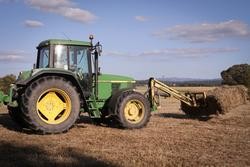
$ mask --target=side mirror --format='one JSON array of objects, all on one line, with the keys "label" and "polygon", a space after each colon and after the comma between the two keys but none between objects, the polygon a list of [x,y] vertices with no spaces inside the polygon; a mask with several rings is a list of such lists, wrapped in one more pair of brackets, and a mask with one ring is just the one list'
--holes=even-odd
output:
[{"label": "side mirror", "polygon": [[101,68],[99,66],[98,71],[98,75],[101,75]]},{"label": "side mirror", "polygon": [[99,41],[97,44],[96,42],[95,48],[95,52],[97,52],[100,57],[101,55],[102,50],[102,46]]},{"label": "side mirror", "polygon": [[102,46],[100,45],[98,45],[96,49],[97,49],[97,52],[99,53],[99,57],[101,55],[102,51]]},{"label": "side mirror", "polygon": [[36,63],[33,64],[33,69],[36,69]]}]

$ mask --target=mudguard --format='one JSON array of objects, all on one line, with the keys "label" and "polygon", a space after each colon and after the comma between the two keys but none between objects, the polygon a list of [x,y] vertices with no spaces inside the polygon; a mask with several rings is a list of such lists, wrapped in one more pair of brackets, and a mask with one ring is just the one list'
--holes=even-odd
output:
[{"label": "mudguard", "polygon": [[[91,95],[91,87],[90,83],[80,83],[80,81],[77,74],[69,71],[59,69],[55,69],[47,68],[49,69],[44,69],[33,72],[33,75],[32,75],[26,79],[21,79],[16,81],[15,86],[24,88],[26,87],[34,81],[42,77],[49,76],[56,76],[63,77],[72,82],[73,85],[77,87],[78,90],[80,95],[83,102],[83,106],[84,110],[88,111],[88,107],[86,99]],[[90,82],[92,82],[91,80]]]},{"label": "mudguard", "polygon": [[89,96],[91,91],[89,90],[88,92],[89,87],[90,87],[89,83],[85,85],[82,85],[78,79],[77,74],[73,73],[69,71],[57,69],[44,69],[37,72],[28,78],[23,80],[17,80],[15,84],[18,86],[24,86],[24,87],[28,85],[39,78],[46,76],[58,76],[67,78],[70,81],[81,91],[79,93],[85,96]]}]

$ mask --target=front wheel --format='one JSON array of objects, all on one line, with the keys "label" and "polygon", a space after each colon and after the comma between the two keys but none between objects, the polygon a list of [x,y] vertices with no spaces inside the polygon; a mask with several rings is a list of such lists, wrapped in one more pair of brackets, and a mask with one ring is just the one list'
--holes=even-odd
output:
[{"label": "front wheel", "polygon": [[151,115],[149,101],[141,94],[137,92],[131,91],[126,92],[122,93],[118,99],[117,106],[117,112],[116,110],[117,116],[117,120],[123,128],[134,129],[141,128],[145,126],[146,126],[149,121]]}]

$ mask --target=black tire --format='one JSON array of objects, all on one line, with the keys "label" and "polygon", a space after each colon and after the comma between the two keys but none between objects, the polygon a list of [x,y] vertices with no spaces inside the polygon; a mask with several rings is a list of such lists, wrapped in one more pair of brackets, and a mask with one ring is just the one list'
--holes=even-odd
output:
[{"label": "black tire", "polygon": [[[30,129],[44,134],[53,133],[61,133],[66,131],[70,129],[79,117],[80,107],[80,99],[76,89],[71,82],[65,80],[64,78],[55,76],[51,76],[47,77],[43,77],[35,81],[27,87],[22,97],[22,101],[21,106],[23,114],[23,118],[28,124]],[[47,118],[41,110],[40,112],[39,104],[42,100],[40,99],[48,98],[50,92],[54,96],[57,101],[65,102],[66,107],[62,109],[60,108],[60,104],[51,102],[51,105],[45,103],[46,110],[50,111],[50,113],[56,113],[51,120]],[[58,115],[55,111],[55,107],[58,107],[56,112],[61,111]],[[47,99],[43,100],[48,103]],[[52,106],[52,109],[50,107]]]},{"label": "black tire", "polygon": [[24,120],[22,116],[22,115],[21,111],[19,107],[12,107],[8,106],[8,112],[11,118],[18,126],[22,128],[26,128],[28,127],[26,122]]},{"label": "black tire", "polygon": [[[150,107],[149,101],[141,94],[137,92],[132,91],[128,91],[123,93],[119,96],[119,97],[117,101],[116,108],[116,119],[121,127],[129,129],[136,129],[141,128],[147,125],[151,116]],[[138,111],[139,113],[137,114],[140,120],[134,120],[129,118],[129,116],[126,116],[126,112],[128,112],[126,108],[127,105],[131,105],[129,103],[133,104],[132,105],[132,107],[135,107],[137,105],[142,108]]]}]

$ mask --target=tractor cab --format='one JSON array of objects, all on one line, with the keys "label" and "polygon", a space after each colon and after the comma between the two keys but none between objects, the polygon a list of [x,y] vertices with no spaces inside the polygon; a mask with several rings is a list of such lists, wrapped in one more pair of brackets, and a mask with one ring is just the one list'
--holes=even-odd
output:
[{"label": "tractor cab", "polygon": [[[47,70],[68,71],[74,73],[78,78],[79,83],[85,91],[91,92],[92,87],[94,82],[94,87],[96,87],[98,78],[99,71],[98,62],[98,57],[101,51],[101,46],[98,42],[94,47],[92,43],[93,37],[94,36],[90,36],[90,42],[79,41],[73,40],[51,39],[43,41],[38,45],[37,59],[35,67],[35,70],[44,70],[49,69]],[[94,91],[97,92],[97,90]]]},{"label": "tractor cab", "polygon": [[36,69],[45,68],[52,68],[68,70],[70,71],[79,73],[83,75],[87,75],[91,73],[92,72],[91,63],[91,44],[88,42],[65,40],[50,39],[52,40],[48,40],[41,42],[37,48],[38,50]]}]

